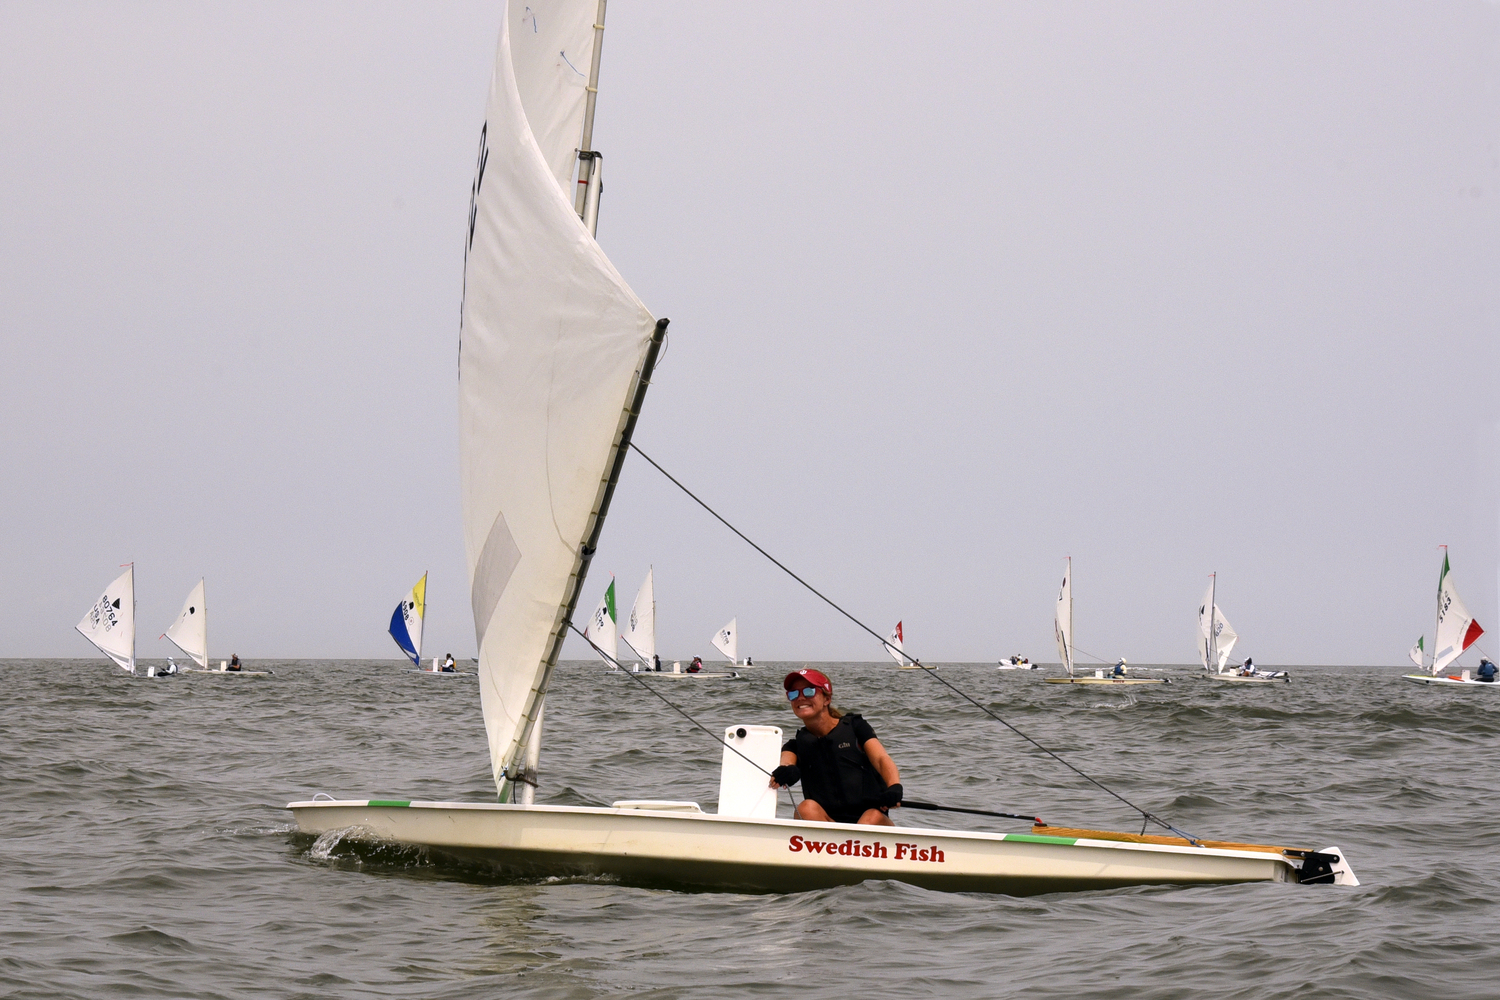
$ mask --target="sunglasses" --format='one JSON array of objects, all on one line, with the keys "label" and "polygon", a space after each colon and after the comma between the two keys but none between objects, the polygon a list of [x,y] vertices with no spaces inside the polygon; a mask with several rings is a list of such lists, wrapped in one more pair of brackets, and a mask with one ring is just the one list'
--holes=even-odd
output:
[{"label": "sunglasses", "polygon": [[821,689],[814,687],[806,687],[799,689],[791,689],[786,692],[789,701],[794,701],[799,697],[811,699]]}]

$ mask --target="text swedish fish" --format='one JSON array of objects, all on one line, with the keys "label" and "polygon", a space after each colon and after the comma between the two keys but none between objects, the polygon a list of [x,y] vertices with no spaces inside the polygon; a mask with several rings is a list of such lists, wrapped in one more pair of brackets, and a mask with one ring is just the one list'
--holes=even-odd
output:
[{"label": "text swedish fish", "polygon": [[[798,835],[792,835],[789,841],[789,851],[797,852],[823,853],[833,855],[876,858],[891,858],[886,844],[866,843],[852,839],[839,843],[808,840]],[[916,844],[897,843],[890,846],[896,860],[910,860],[924,862],[945,863],[944,852],[936,846],[923,848]]]}]

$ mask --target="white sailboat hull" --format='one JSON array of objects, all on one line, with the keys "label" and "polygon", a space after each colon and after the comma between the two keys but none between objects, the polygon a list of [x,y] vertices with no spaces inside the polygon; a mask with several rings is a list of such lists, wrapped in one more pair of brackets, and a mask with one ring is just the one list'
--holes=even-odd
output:
[{"label": "white sailboat hull", "polygon": [[1210,673],[1203,675],[1206,680],[1240,684],[1256,684],[1289,683],[1290,679],[1289,675],[1277,676],[1241,676],[1237,674],[1225,673]]},{"label": "white sailboat hull", "polygon": [[1002,834],[816,823],[787,819],[749,819],[708,815],[685,803],[667,810],[369,800],[290,802],[300,833],[311,836],[340,832],[353,839],[421,845],[461,858],[479,860],[519,874],[614,876],[639,883],[747,891],[790,892],[886,878],[936,890],[997,892],[1018,895],[1151,884],[1215,884],[1266,881],[1298,881],[1298,868],[1275,848],[1240,850],[1021,834]]},{"label": "white sailboat hull", "polygon": [[1475,688],[1481,688],[1500,689],[1500,682],[1488,682],[1448,675],[1442,676],[1434,676],[1426,674],[1403,675],[1404,679],[1423,685],[1448,686],[1459,686]]},{"label": "white sailboat hull", "polygon": [[233,671],[220,669],[198,668],[184,668],[179,671],[184,674],[202,674],[218,676],[236,676],[253,677],[270,676],[275,672],[268,670],[251,670],[245,669]]}]

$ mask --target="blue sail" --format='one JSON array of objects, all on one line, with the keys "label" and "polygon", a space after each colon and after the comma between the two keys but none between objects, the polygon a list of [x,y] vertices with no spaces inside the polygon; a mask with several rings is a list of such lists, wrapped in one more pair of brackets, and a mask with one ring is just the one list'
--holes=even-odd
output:
[{"label": "blue sail", "polygon": [[411,659],[414,664],[419,664],[419,657],[407,629],[405,618],[406,602],[402,601],[396,608],[391,619],[389,633],[405,655]]}]

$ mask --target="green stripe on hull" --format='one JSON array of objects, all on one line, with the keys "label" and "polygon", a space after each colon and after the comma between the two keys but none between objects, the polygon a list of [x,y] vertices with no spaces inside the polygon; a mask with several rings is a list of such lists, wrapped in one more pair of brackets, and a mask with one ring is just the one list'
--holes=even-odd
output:
[{"label": "green stripe on hull", "polygon": [[367,800],[367,807],[407,808],[411,805],[411,800]]},{"label": "green stripe on hull", "polygon": [[1066,845],[1070,846],[1077,844],[1077,838],[1071,838],[1026,834],[1005,834],[1003,838],[1007,841]]}]

